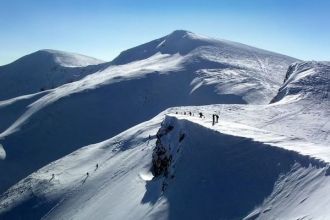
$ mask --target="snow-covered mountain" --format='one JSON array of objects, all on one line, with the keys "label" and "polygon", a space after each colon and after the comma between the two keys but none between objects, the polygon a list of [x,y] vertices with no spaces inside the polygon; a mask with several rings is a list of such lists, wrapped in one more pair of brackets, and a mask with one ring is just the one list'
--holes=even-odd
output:
[{"label": "snow-covered mountain", "polygon": [[[329,165],[330,159],[330,121],[330,97],[316,94],[314,98],[295,94],[288,94],[281,101],[266,105],[245,105],[229,104],[170,108],[152,119],[131,128],[108,140],[81,148],[71,154],[44,167],[18,183],[1,197],[2,217],[10,219],[22,216],[32,219],[40,218],[49,219],[226,219],[325,219],[329,217],[329,204],[330,197],[326,196],[330,189]],[[152,173],[153,162],[157,148],[164,150],[163,158],[171,158],[167,166],[167,174],[156,176]],[[328,77],[330,73],[328,68],[316,68],[307,74],[298,70],[291,72],[298,78],[310,79],[310,82],[317,82],[319,77]],[[212,125],[211,117],[213,113],[220,114],[219,123]],[[319,87],[316,83],[319,92],[326,94],[328,87]],[[306,94],[312,87],[301,88],[299,94]],[[203,112],[205,118],[200,118],[198,112]],[[293,81],[284,85],[291,88]],[[304,63],[317,66],[315,62]]]},{"label": "snow-covered mountain", "polygon": [[96,71],[97,67],[81,68],[91,65],[95,65],[105,62],[93,58],[82,55],[52,50],[41,50],[25,56],[5,66],[0,66],[0,100],[5,100],[10,98],[55,88],[60,85],[78,80],[91,73]]},{"label": "snow-covered mountain", "polygon": [[191,68],[194,73],[194,78],[191,82],[192,87],[191,92],[198,91],[198,89],[212,88],[219,94],[233,94],[243,99],[241,102],[261,104],[262,103],[268,103],[270,99],[276,94],[278,86],[282,84],[283,77],[288,65],[298,60],[293,58],[272,52],[263,50],[246,45],[226,40],[219,40],[202,36],[183,30],[178,30],[166,36],[125,51],[112,61],[112,64],[126,64],[134,61],[143,60],[159,53],[163,54],[178,55],[185,57],[184,64],[185,68]]},{"label": "snow-covered mountain", "polygon": [[[0,172],[8,175],[1,176],[0,192],[30,173],[54,160],[59,158],[83,146],[104,140],[117,134],[156,115],[167,108],[175,106],[183,106],[228,103],[268,103],[274,96],[282,82],[288,66],[296,59],[233,42],[208,38],[185,31],[175,31],[167,36],[124,52],[112,62],[91,66],[78,68],[86,73],[93,73],[77,81],[65,84],[54,89],[28,96],[19,97],[0,103],[0,112],[12,111],[12,117],[5,117],[1,130],[0,139],[7,156],[5,160],[1,161]],[[145,55],[140,55],[141,51],[150,51]]]},{"label": "snow-covered mountain", "polygon": [[[274,219],[325,218],[330,215],[327,197],[320,196],[329,190],[328,184],[330,116],[329,85],[329,62],[300,62],[296,59],[233,42],[200,36],[186,31],[175,31],[169,35],[123,52],[114,61],[83,67],[67,67],[78,68],[85,73],[84,78],[52,89],[8,99],[0,103],[0,122],[0,193],[12,186],[0,199],[0,218],[9,219],[91,219],[258,219]],[[154,176],[155,152],[159,148],[170,162],[166,162],[167,175]],[[220,114],[220,122],[212,126],[212,114]],[[204,114],[205,118],[198,118],[200,112]],[[63,61],[63,67],[69,64]]]}]

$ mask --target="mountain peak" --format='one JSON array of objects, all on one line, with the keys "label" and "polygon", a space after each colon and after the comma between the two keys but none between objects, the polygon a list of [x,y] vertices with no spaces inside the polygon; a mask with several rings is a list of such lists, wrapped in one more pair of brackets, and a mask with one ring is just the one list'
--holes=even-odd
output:
[{"label": "mountain peak", "polygon": [[[205,36],[196,34],[192,32],[185,30],[176,30],[171,33],[165,36],[130,49],[123,51],[119,56],[114,59],[111,63],[115,65],[120,65],[129,63],[135,61],[146,59],[158,53],[171,55],[175,54],[186,55],[191,52],[198,48],[203,47],[208,47],[208,49],[202,51],[206,53],[212,52],[216,56],[221,56],[221,54],[225,53],[229,56],[240,54],[239,56],[255,56],[252,54],[261,53],[265,55],[276,56],[282,57],[283,55],[239,43],[226,40],[220,40]],[[211,46],[215,50],[209,50]],[[288,59],[297,60],[292,58],[288,57]]]},{"label": "mountain peak", "polygon": [[65,67],[81,67],[90,65],[94,65],[102,63],[104,63],[104,61],[100,60],[87,56],[79,54],[50,49],[42,49],[24,56],[20,58],[12,63],[7,65],[25,65],[32,66],[36,64],[40,65],[40,63],[42,63],[46,65],[59,65]]},{"label": "mountain peak", "polygon": [[69,52],[59,51],[61,50],[47,49],[41,49],[35,52],[36,53],[42,53],[57,54],[64,54]]},{"label": "mountain peak", "polygon": [[149,42],[122,52],[119,56],[112,61],[113,64],[124,64],[135,61],[145,59],[157,53],[168,54],[174,54],[178,53],[182,55],[186,55],[187,54],[198,47],[212,44],[214,41],[210,40],[210,38],[200,36],[189,31],[183,30],[177,30],[163,37]]},{"label": "mountain peak", "polygon": [[194,33],[190,31],[184,30],[176,30],[174,31],[165,37],[171,38],[182,39],[199,40],[210,41],[215,40],[209,37],[205,36],[204,36]]},{"label": "mountain peak", "polygon": [[23,95],[34,93],[53,88],[66,83],[78,80],[87,75],[94,72],[98,67],[96,65],[104,62],[90,57],[77,54],[53,50],[46,49],[37,51],[22,57],[11,63],[0,67],[0,100],[12,98]]},{"label": "mountain peak", "polygon": [[184,37],[188,35],[190,35],[195,34],[191,32],[186,30],[176,30],[174,31],[168,35],[166,36],[171,36]]},{"label": "mountain peak", "polygon": [[104,63],[104,61],[91,57],[75,53],[61,51],[57,50],[49,49],[43,49],[36,52],[37,53],[46,53],[49,55],[51,55],[55,62],[56,63],[62,66],[67,67],[81,67],[91,65],[96,65],[102,63]]}]

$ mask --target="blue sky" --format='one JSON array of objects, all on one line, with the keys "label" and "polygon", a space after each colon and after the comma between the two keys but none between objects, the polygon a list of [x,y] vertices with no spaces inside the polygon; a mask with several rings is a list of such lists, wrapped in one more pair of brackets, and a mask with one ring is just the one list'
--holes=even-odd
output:
[{"label": "blue sky", "polygon": [[177,29],[182,29],[217,38],[235,41],[307,60],[330,60],[330,0],[188,0],[48,0],[0,0],[0,65],[8,63],[22,56],[40,49],[55,49],[80,53],[108,61],[112,59],[124,50],[165,35]]}]

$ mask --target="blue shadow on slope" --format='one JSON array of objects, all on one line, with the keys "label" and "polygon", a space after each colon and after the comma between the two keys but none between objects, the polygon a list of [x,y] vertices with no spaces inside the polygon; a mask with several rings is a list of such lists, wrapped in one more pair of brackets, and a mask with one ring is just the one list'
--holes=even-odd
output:
[{"label": "blue shadow on slope", "polygon": [[44,199],[33,196],[33,197],[27,200],[15,207],[9,212],[7,212],[3,213],[0,217],[0,219],[7,220],[26,220],[30,219],[32,220],[36,219],[40,219],[44,216],[56,205],[57,201],[49,202],[45,202]]},{"label": "blue shadow on slope", "polygon": [[129,128],[153,117],[169,107],[180,106],[229,103],[242,104],[246,103],[240,96],[225,94],[219,95],[214,92],[215,88],[211,85],[201,87],[193,93],[188,93],[192,88],[189,83],[197,76],[193,72],[200,68],[216,68],[228,67],[211,61],[210,63],[197,61],[188,68],[179,72],[162,74],[157,72],[152,72],[142,77],[114,83],[67,96],[45,107],[30,118],[19,131],[0,141],[7,153],[7,160],[0,160],[0,173],[5,175],[0,175],[0,194],[21,179],[45,165],[70,153],[84,146],[105,140]]},{"label": "blue shadow on slope", "polygon": [[[187,122],[188,126],[184,127],[188,138],[183,141],[183,150],[175,169],[175,177],[169,181],[169,184],[164,194],[167,200],[169,206],[168,215],[168,219],[172,220],[189,219],[241,219],[252,211],[256,206],[261,205],[265,198],[272,193],[275,182],[279,179],[281,175],[289,172],[295,163],[299,163],[301,167],[307,167],[311,164],[317,167],[323,167],[326,165],[321,162],[298,154],[294,152],[271,146],[246,138],[222,134],[189,122]],[[153,183],[146,183],[146,193],[142,203],[148,202],[153,204],[159,199],[161,183],[157,182]]]}]

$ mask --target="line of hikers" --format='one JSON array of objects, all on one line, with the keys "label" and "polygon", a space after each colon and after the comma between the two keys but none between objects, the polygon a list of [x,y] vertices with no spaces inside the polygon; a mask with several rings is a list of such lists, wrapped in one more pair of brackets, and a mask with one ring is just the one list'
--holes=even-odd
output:
[{"label": "line of hikers", "polygon": [[[217,114],[212,114],[212,125],[215,125],[213,124],[218,123],[219,117],[219,115]],[[183,114],[186,115],[187,115],[188,112],[189,116],[194,116],[194,115],[191,111],[187,112],[184,111]],[[205,118],[204,114],[201,112],[198,113],[199,117],[200,118]],[[175,114],[179,114],[177,111]]]}]

